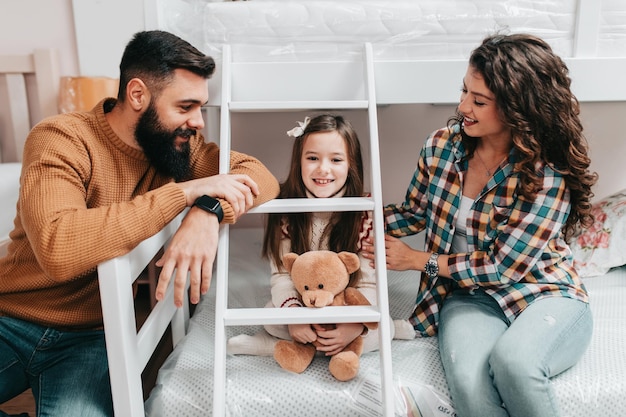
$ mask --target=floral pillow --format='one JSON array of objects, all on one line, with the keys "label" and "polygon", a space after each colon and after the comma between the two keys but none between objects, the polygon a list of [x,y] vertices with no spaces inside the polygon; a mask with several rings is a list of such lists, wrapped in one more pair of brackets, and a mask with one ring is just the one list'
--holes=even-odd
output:
[{"label": "floral pillow", "polygon": [[591,277],[605,274],[609,269],[626,264],[626,189],[625,189],[594,204],[592,211],[595,218],[594,222],[588,229],[582,229],[580,233],[571,240],[570,244],[574,258],[574,265],[582,277]]}]

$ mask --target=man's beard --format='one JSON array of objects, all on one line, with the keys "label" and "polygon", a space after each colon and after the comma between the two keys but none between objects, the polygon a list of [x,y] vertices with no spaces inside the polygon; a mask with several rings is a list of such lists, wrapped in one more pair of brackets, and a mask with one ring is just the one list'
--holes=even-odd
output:
[{"label": "man's beard", "polygon": [[175,181],[179,181],[189,179],[190,175],[190,147],[189,142],[182,143],[180,149],[177,149],[174,144],[177,137],[184,137],[188,138],[196,134],[196,130],[178,128],[173,131],[169,131],[162,125],[155,108],[152,102],[139,120],[135,128],[135,137],[149,161],[155,168],[158,173],[168,177],[172,177]]}]

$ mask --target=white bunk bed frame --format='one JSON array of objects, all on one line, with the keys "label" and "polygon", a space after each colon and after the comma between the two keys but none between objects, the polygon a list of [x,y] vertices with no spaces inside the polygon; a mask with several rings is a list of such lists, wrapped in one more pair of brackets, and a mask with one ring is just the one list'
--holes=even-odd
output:
[{"label": "white bunk bed frame", "polygon": [[[372,198],[349,197],[338,199],[276,199],[251,210],[250,213],[270,213],[340,211],[372,211],[374,215],[373,231],[377,265],[384,265],[384,226],[378,135],[377,108],[372,45],[366,42],[357,68],[344,68],[338,72],[336,67],[316,67],[317,72],[313,79],[302,73],[303,69],[312,67],[310,63],[297,63],[297,68],[280,78],[264,79],[263,86],[271,91],[283,85],[298,85],[310,80],[317,80],[331,86],[339,85],[349,79],[353,81],[353,90],[343,90],[349,94],[343,96],[333,95],[327,92],[294,96],[290,94],[280,98],[270,95],[255,95],[243,86],[250,79],[241,74],[239,64],[232,62],[230,47],[225,45],[222,56],[222,75],[220,155],[220,173],[228,174],[231,136],[230,119],[231,112],[252,111],[286,111],[300,109],[318,110],[327,109],[364,109],[368,112],[371,185]],[[282,308],[258,308],[232,309],[227,307],[228,293],[229,228],[227,224],[221,228],[218,256],[216,283],[216,299],[213,416],[226,416],[226,326],[278,324],[379,322],[381,374],[385,416],[394,416],[391,362],[391,336],[387,290],[386,268],[376,268],[377,288],[377,306],[328,307],[321,309],[290,309],[288,317]]]},{"label": "white bunk bed frame", "polygon": [[[458,101],[457,80],[461,79],[467,64],[465,59],[375,61],[372,57],[367,64],[371,81],[361,82],[353,75],[362,72],[363,63],[354,61],[295,62],[230,62],[229,46],[225,46],[222,60],[228,64],[209,81],[209,110],[221,113],[219,117],[211,116],[221,124],[220,145],[224,151],[230,149],[230,111],[274,111],[331,108],[335,109],[360,107],[356,101],[367,101],[373,148],[377,149],[377,134],[376,105],[411,103],[447,104]],[[107,280],[101,279],[104,323],[107,341],[115,415],[134,417],[145,415],[140,375],[148,359],[135,360],[138,350],[149,356],[174,315],[172,293],[158,304],[153,313],[167,309],[168,313],[138,335],[134,328],[135,317],[132,305],[131,284],[141,270],[137,267],[129,274],[129,267],[102,267],[98,267],[102,277],[106,268]],[[580,102],[626,101],[626,57],[596,57],[596,41],[599,29],[600,3],[595,0],[579,0],[574,45],[574,55],[565,59],[573,81],[572,88]],[[250,312],[229,310],[225,304],[227,287],[225,272],[228,258],[228,250],[219,250],[218,256],[216,324],[214,416],[224,416],[225,340],[224,326],[243,324],[284,323],[284,318],[265,311],[261,317],[255,309]],[[364,318],[381,323],[381,353],[384,412],[387,416],[393,415],[392,384],[384,384],[391,372],[387,343],[389,330],[380,318],[388,309],[386,297],[386,276],[384,272],[379,278],[380,297],[378,309],[356,308],[354,317],[335,312],[315,312],[315,321],[360,321]],[[120,260],[127,265],[139,256],[144,266],[176,229],[173,224],[160,233],[155,244],[150,244],[149,251],[143,243]],[[379,185],[373,180],[373,203],[355,202],[332,210],[363,210],[381,206]],[[146,29],[159,28],[157,0],[145,0]],[[252,211],[259,213],[285,212],[286,206],[270,202]],[[373,178],[380,178],[378,155],[375,149],[372,155]],[[220,248],[228,248],[228,227],[221,227]],[[330,85],[326,80],[329,74],[343,74],[342,83]],[[288,210],[309,212],[312,208],[308,200],[303,206],[295,203]],[[227,172],[228,152],[222,152],[221,171]],[[311,315],[296,315],[294,322],[311,321]],[[184,323],[175,334],[177,340],[184,332]],[[152,341],[145,347],[137,347],[143,339]],[[380,229],[382,218],[375,219],[375,227]],[[315,207],[315,211],[331,209],[327,207]],[[217,132],[216,126],[209,126],[209,130]]]}]

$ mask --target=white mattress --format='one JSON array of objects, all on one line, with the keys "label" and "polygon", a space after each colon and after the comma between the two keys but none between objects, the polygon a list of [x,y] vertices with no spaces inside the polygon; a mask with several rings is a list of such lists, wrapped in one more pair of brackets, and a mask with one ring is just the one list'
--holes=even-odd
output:
[{"label": "white mattress", "polygon": [[[229,356],[227,360],[227,406],[230,416],[343,416],[373,416],[367,398],[377,393],[379,353],[373,352],[363,355],[359,376],[350,382],[337,382],[327,371],[327,359],[318,356],[304,374],[293,374],[281,369],[271,357]],[[553,380],[565,417],[622,416],[626,409],[626,288],[626,267],[587,281],[595,323],[594,335],[589,349],[578,364]],[[212,412],[214,306],[215,296],[212,290],[201,302],[190,322],[189,333],[175,349],[159,372],[157,383],[146,404],[147,416],[208,416]],[[409,341],[396,339],[392,343],[394,389],[397,393],[396,406],[399,416],[406,407],[406,394],[413,396],[424,416],[443,416],[442,409],[450,406],[447,387],[438,353],[436,337]],[[269,298],[269,269],[266,262],[259,258],[262,233],[260,229],[231,230],[229,306],[262,307]],[[389,297],[392,317],[409,317],[418,285],[414,274],[389,272]],[[258,326],[227,328],[229,336],[244,333],[252,334],[259,330]]]},{"label": "white mattress", "polygon": [[[316,0],[282,0],[222,1],[200,0],[157,0],[160,28],[179,34],[213,56],[219,56],[221,45],[227,43],[237,45],[234,51],[238,59],[279,61],[315,57],[345,56],[345,48],[368,41],[372,43],[377,59],[420,59],[465,58],[484,36],[497,30],[534,33],[548,40],[560,56],[573,56],[578,0],[346,0],[338,1]],[[598,0],[600,4],[596,52],[599,57],[625,56],[626,52],[626,3],[622,0]]]}]

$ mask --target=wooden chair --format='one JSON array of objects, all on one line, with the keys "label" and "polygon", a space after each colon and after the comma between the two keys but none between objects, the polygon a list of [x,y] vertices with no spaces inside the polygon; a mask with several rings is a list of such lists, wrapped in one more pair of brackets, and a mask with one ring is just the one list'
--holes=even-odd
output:
[{"label": "wooden chair", "polygon": [[0,186],[0,256],[5,255],[8,242],[8,234],[12,228],[16,204],[18,197],[23,145],[31,128],[42,119],[58,113],[57,101],[59,86],[59,78],[57,52],[52,49],[37,49],[32,54],[0,56],[0,175],[2,179]]},{"label": "wooden chair", "polygon": [[59,75],[57,51],[53,49],[36,49],[33,53],[22,55],[9,55],[0,57],[0,110],[0,124],[1,162],[20,162],[24,142],[31,128],[39,121],[44,118],[58,113],[58,95],[60,79]]}]

